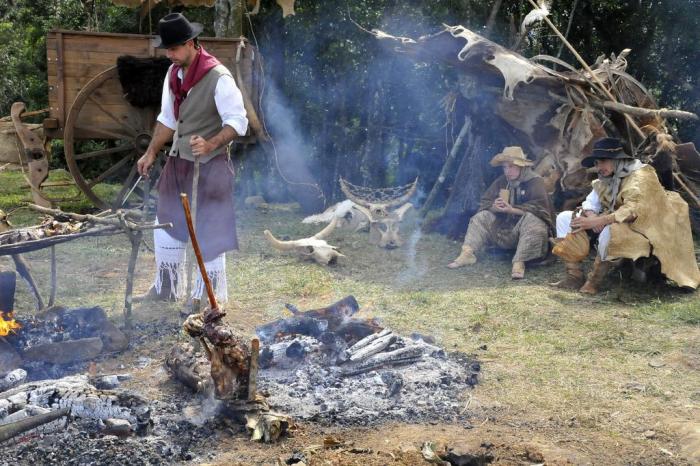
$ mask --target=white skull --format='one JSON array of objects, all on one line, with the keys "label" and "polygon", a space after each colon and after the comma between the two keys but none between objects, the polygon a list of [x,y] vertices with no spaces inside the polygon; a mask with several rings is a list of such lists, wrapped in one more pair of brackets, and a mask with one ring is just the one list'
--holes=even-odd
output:
[{"label": "white skull", "polygon": [[329,225],[325,227],[322,231],[313,236],[296,240],[284,241],[276,239],[269,230],[265,230],[264,234],[269,243],[276,249],[283,251],[292,251],[305,258],[310,258],[323,265],[336,264],[338,257],[346,257],[337,251],[336,247],[328,244],[324,239],[335,229],[338,219],[334,218]]}]

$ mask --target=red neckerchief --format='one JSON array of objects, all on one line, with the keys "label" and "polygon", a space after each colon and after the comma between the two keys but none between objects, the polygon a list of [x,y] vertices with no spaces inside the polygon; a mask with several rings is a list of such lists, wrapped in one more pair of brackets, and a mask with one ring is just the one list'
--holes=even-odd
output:
[{"label": "red neckerchief", "polygon": [[178,65],[173,65],[169,79],[169,86],[175,98],[174,103],[174,114],[176,119],[179,118],[179,107],[186,97],[189,91],[214,67],[220,64],[217,58],[209,54],[200,46],[198,51],[194,59],[186,72],[184,82],[178,78],[178,72],[182,67]]}]

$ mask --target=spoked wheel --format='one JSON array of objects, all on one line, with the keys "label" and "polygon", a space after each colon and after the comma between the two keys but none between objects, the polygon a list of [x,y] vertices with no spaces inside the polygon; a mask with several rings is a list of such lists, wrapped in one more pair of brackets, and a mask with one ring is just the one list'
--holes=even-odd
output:
[{"label": "spoked wheel", "polygon": [[144,194],[139,185],[131,192],[138,179],[136,162],[145,152],[151,140],[156,115],[154,109],[140,109],[130,105],[124,98],[117,72],[117,67],[113,66],[91,79],[77,94],[66,119],[64,131],[64,148],[67,164],[77,186],[100,209],[118,209],[125,203],[125,197],[129,195],[127,200],[130,204],[137,203]]}]

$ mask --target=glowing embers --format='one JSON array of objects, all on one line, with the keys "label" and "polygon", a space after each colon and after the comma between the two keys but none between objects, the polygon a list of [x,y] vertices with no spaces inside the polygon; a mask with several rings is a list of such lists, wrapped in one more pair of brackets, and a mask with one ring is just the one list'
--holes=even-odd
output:
[{"label": "glowing embers", "polygon": [[13,312],[4,313],[0,311],[0,336],[6,336],[12,333],[17,333],[21,326],[13,317]]}]

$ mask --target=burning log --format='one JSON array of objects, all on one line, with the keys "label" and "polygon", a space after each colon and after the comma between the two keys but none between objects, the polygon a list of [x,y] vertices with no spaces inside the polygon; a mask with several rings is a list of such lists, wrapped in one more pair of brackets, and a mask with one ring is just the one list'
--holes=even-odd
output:
[{"label": "burning log", "polygon": [[21,332],[8,338],[27,362],[41,362],[55,364],[64,364],[93,359],[103,352],[122,351],[128,347],[129,341],[126,335],[109,320],[104,310],[99,307],[89,307],[73,309],[66,309],[62,307],[53,307],[44,312],[21,321],[23,328]]},{"label": "burning log", "polygon": [[[22,419],[15,422],[4,425],[0,425],[0,444],[16,436],[39,427],[53,422],[67,416],[70,412],[69,408],[62,408],[57,410],[47,412]],[[52,431],[56,431],[56,427],[49,430]],[[45,428],[41,433],[47,433]],[[65,426],[67,419],[63,424],[61,425]]]}]

